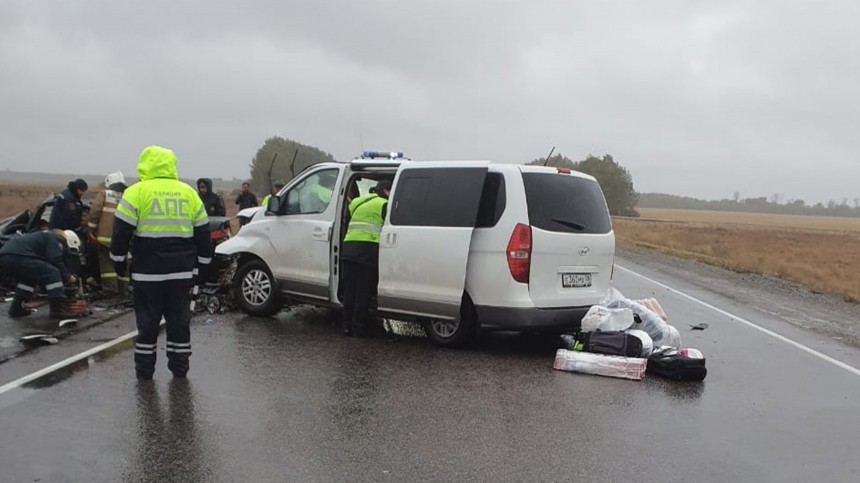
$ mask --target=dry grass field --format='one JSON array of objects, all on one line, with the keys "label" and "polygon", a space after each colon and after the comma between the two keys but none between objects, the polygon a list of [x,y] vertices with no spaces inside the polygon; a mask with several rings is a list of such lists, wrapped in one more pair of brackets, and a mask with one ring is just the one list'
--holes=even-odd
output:
[{"label": "dry grass field", "polygon": [[[55,193],[59,193],[66,187],[62,184],[54,185],[35,183],[23,183],[19,182],[11,183],[0,181],[0,219],[14,215],[26,209],[31,210],[47,197]],[[239,211],[234,202],[236,193],[221,192],[225,202],[228,216],[234,216]],[[90,190],[85,193],[84,200],[92,200],[100,189],[92,185]],[[233,226],[234,234],[238,229],[238,221],[234,221]]]},{"label": "dry grass field", "polygon": [[614,224],[619,244],[646,247],[669,254],[697,260],[737,271],[767,274],[800,283],[817,290],[840,294],[848,300],[860,302],[860,219],[678,210],[640,209],[641,219],[615,218]]}]

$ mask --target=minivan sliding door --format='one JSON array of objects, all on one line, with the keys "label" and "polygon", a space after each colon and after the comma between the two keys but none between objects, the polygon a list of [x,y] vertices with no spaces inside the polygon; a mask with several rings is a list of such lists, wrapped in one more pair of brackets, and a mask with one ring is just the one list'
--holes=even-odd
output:
[{"label": "minivan sliding door", "polygon": [[466,270],[472,234],[475,224],[488,162],[455,162],[435,163],[411,163],[399,171],[396,177],[380,242],[379,265],[378,306],[382,310],[434,318],[453,319],[457,317],[465,284]]}]

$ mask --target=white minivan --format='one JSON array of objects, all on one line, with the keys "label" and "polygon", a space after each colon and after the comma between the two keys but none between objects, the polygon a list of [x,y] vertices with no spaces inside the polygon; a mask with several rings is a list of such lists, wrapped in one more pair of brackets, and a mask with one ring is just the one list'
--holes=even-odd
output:
[{"label": "white minivan", "polygon": [[594,177],[562,168],[499,164],[482,161],[418,161],[376,158],[374,153],[346,162],[322,163],[308,167],[259,210],[237,235],[217,247],[216,254],[239,257],[234,288],[238,304],[246,313],[263,316],[277,313],[286,301],[309,303],[332,307],[339,307],[340,247],[348,222],[348,201],[366,193],[380,179],[393,179],[393,186],[379,246],[378,316],[422,322],[429,337],[441,345],[462,345],[470,340],[478,330],[538,330],[575,328],[587,310],[604,296],[613,275],[615,239],[604,195]]}]

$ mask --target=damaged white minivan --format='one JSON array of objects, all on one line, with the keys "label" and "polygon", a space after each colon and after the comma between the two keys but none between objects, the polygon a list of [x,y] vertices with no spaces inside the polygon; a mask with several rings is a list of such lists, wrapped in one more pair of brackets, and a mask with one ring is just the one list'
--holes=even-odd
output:
[{"label": "damaged white minivan", "polygon": [[556,330],[576,327],[587,310],[604,296],[613,275],[615,239],[604,195],[594,177],[562,168],[499,164],[482,161],[419,161],[377,158],[375,153],[369,153],[348,162],[321,163],[306,169],[269,201],[234,237],[218,246],[215,253],[239,258],[234,288],[238,304],[248,314],[264,316],[276,313],[287,302],[339,307],[340,245],[348,223],[348,201],[366,193],[380,178],[394,179],[380,244],[377,313],[380,317],[422,322],[429,337],[439,345],[459,346],[471,340],[478,330]]}]

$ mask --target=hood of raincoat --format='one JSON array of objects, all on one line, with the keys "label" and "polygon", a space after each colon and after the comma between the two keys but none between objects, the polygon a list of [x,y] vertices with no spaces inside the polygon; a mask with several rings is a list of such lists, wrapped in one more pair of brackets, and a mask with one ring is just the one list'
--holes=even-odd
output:
[{"label": "hood of raincoat", "polygon": [[177,165],[177,159],[175,154],[169,149],[153,145],[146,148],[142,151],[137,168],[138,173],[141,181],[159,178],[165,178],[178,180]]},{"label": "hood of raincoat", "polygon": [[201,183],[206,185],[208,194],[209,193],[213,193],[213,184],[211,179],[207,178],[199,178],[196,183],[195,187],[199,186]]}]

